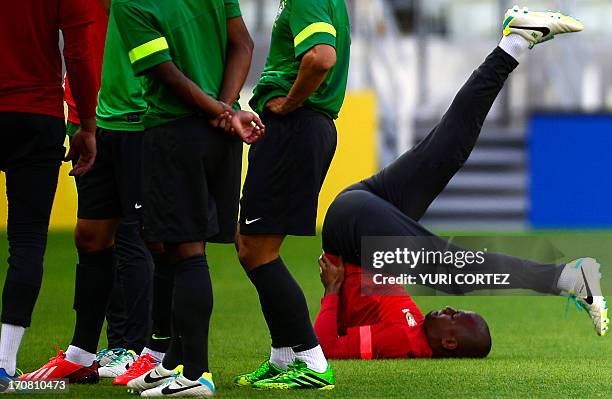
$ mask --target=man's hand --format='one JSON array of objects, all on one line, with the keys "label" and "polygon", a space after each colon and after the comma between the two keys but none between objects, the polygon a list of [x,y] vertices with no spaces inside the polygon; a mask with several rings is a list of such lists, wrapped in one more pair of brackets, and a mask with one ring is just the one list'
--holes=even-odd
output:
[{"label": "man's hand", "polygon": [[296,110],[299,106],[295,104],[292,104],[289,102],[287,97],[278,97],[271,100],[266,104],[266,108],[272,112],[279,115],[286,115]]},{"label": "man's hand", "polygon": [[242,140],[244,142],[249,145],[254,144],[262,138],[265,132],[265,127],[259,117],[251,112],[243,111],[237,111],[228,116],[232,132],[238,135]]},{"label": "man's hand", "polygon": [[95,161],[97,151],[96,144],[96,134],[95,130],[87,129],[82,127],[76,132],[71,141],[70,149],[65,159],[66,162],[72,161],[79,154],[81,154],[75,166],[70,173],[71,176],[81,176],[88,172],[92,167]]},{"label": "man's hand", "polygon": [[210,120],[211,125],[215,128],[217,128],[225,131],[226,133],[233,134],[231,125],[230,121],[231,119],[230,117],[233,112],[231,106],[224,102],[219,102],[223,107],[225,111],[219,115],[215,118]]},{"label": "man's hand", "polygon": [[334,264],[323,254],[319,259],[321,281],[325,289],[325,294],[338,294],[343,284],[345,275],[344,272],[344,265],[342,260],[340,257],[340,262],[338,266]]}]

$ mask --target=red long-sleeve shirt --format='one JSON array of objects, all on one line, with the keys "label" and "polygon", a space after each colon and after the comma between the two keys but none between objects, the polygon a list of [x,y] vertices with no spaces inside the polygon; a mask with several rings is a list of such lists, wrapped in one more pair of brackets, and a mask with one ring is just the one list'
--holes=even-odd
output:
[{"label": "red long-sleeve shirt", "polygon": [[321,307],[315,323],[315,330],[326,357],[334,359],[430,358],[432,353],[423,329],[424,317],[417,306],[402,287],[392,287],[388,296],[361,296],[362,267],[348,264],[345,267],[345,279],[340,295],[326,295],[321,302]]},{"label": "red long-sleeve shirt", "polygon": [[91,0],[21,0],[3,2],[0,13],[0,53],[2,57],[0,64],[0,112],[20,112],[47,115],[64,118],[63,102],[64,94],[62,86],[62,61],[59,46],[59,31],[62,31],[64,38],[64,48],[63,52],[67,69],[73,82],[73,93],[83,118],[94,117],[97,99],[95,66],[91,54],[91,37],[90,26],[93,21]]},{"label": "red long-sleeve shirt", "polygon": [[[92,46],[91,51],[94,62],[96,75],[95,86],[97,94],[100,88],[105,45],[106,36],[108,24],[108,16],[104,8],[99,0],[95,0],[92,6],[93,15],[94,19],[94,23],[91,27],[92,33]],[[70,79],[66,75],[65,88],[65,98],[68,108],[68,120],[73,123],[80,124],[79,111],[70,86]]]}]

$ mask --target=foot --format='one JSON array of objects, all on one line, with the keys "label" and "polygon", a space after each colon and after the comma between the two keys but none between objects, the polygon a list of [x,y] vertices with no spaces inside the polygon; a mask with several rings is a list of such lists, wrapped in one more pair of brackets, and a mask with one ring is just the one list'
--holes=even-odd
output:
[{"label": "foot", "polygon": [[257,389],[274,390],[312,389],[325,390],[332,390],[335,386],[335,381],[334,374],[330,365],[325,372],[321,373],[311,370],[307,366],[304,362],[298,359],[293,364],[289,365],[289,370],[275,377],[254,383],[253,387]]},{"label": "foot", "polygon": [[608,306],[606,300],[603,296],[600,282],[601,278],[600,265],[595,259],[589,258],[583,258],[570,263],[565,267],[577,270],[576,276],[576,280],[573,288],[566,293],[574,299],[579,309],[584,310],[588,313],[591,318],[597,334],[600,336],[606,335],[609,329]]},{"label": "foot", "polygon": [[558,12],[537,12],[529,11],[527,7],[522,8],[517,6],[508,10],[504,19],[504,29],[503,34],[507,36],[513,33],[520,35],[529,41],[531,48],[537,44],[553,39],[556,35],[581,31],[585,28],[581,22],[569,16],[564,15]]},{"label": "foot", "polygon": [[68,379],[69,383],[90,384],[96,384],[99,380],[99,376],[96,362],[95,361],[88,367],[73,363],[65,359],[65,355],[63,351],[58,351],[58,355],[50,359],[49,362],[37,370],[23,375],[19,377],[20,380],[31,381],[35,381],[57,379]]},{"label": "foot", "polygon": [[13,375],[8,374],[6,370],[4,368],[0,368],[0,393],[9,393],[15,392],[14,386],[10,382],[18,380],[18,376],[17,372]]},{"label": "foot", "polygon": [[233,380],[236,385],[246,387],[253,386],[253,384],[259,381],[272,378],[284,372],[284,370],[275,365],[268,360],[266,360],[254,371],[250,373],[237,376]]},{"label": "foot", "polygon": [[186,378],[182,375],[179,375],[159,387],[142,392],[141,397],[211,397],[215,395],[215,387],[211,373],[204,373],[198,380],[192,381]]},{"label": "foot", "polygon": [[114,352],[116,350],[124,350],[122,349],[114,349],[114,350],[106,348],[107,349],[102,349],[96,353],[96,360],[98,364],[99,369],[100,368],[105,366],[112,361],[115,355]]},{"label": "foot", "polygon": [[170,380],[176,378],[181,372],[181,366],[174,370],[168,370],[163,367],[163,365],[159,364],[148,372],[132,380],[127,383],[128,392],[133,393],[140,393],[144,391],[159,387],[159,386],[163,385]]},{"label": "foot", "polygon": [[114,378],[113,383],[115,385],[127,385],[129,381],[137,378],[152,370],[153,368],[157,366],[157,363],[153,357],[149,354],[144,354],[137,358],[135,362],[131,364],[127,370],[122,374]]},{"label": "foot", "polygon": [[128,350],[124,350],[118,351],[113,351],[115,355],[113,359],[107,365],[103,367],[98,370],[100,377],[105,378],[114,378],[120,375],[125,373],[130,367],[134,363],[138,356],[134,351]]}]

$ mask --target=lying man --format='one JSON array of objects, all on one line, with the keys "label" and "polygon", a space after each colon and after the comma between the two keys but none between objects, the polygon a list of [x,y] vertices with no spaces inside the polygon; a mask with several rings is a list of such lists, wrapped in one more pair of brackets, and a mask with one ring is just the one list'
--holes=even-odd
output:
[{"label": "lying man", "polygon": [[[466,161],[473,149],[486,116],[509,75],[519,64],[518,60],[534,45],[551,39],[557,34],[582,31],[582,24],[574,19],[557,13],[537,13],[516,7],[508,12],[504,21],[504,36],[500,44],[474,73],[458,94],[447,113],[427,138],[380,173],[347,189],[337,197],[327,213],[323,229],[323,247],[326,254],[320,260],[321,276],[326,292],[314,327],[327,358],[370,358],[487,357],[491,347],[491,339],[487,324],[481,316],[473,312],[459,311],[449,307],[423,315],[402,286],[387,287],[385,295],[366,296],[362,294],[364,273],[369,273],[369,268],[361,266],[362,237],[429,237],[433,242],[438,241],[446,249],[459,250],[431,233],[418,223],[430,205]],[[605,335],[608,329],[607,304],[601,293],[599,266],[593,259],[581,259],[564,266],[542,265],[499,254],[486,254],[486,262],[472,271],[503,272],[511,274],[513,288],[531,289],[542,293],[571,295],[590,315],[598,335]],[[450,265],[444,273],[457,273],[458,269]]]}]

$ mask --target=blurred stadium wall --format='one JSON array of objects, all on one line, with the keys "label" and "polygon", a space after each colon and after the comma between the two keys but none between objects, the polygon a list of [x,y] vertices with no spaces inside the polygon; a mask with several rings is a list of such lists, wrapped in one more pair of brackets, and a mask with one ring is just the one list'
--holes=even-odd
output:
[{"label": "blurred stadium wall", "polygon": [[[612,227],[612,206],[589,202],[589,197],[610,198],[605,182],[612,166],[605,156],[592,159],[580,169],[570,167],[580,158],[572,153],[576,143],[566,138],[579,137],[584,139],[580,149],[586,152],[607,143],[602,134],[612,134],[612,126],[584,122],[612,112],[612,25],[608,22],[612,11],[612,0],[347,0],[354,28],[348,102],[339,121],[339,150],[321,200],[321,215],[336,193],[346,185],[389,163],[423,137],[434,127],[465,80],[499,40],[502,14],[516,3],[540,10],[558,9],[576,16],[588,27],[582,34],[563,38],[534,50],[513,76],[494,108],[483,130],[481,141],[467,165],[434,204],[424,221],[431,227],[457,230],[496,229]],[[271,30],[280,0],[241,0],[244,16],[256,43],[254,63],[243,98],[245,104],[265,62]],[[76,206],[72,183],[64,170],[53,216],[54,226],[72,227]],[[540,211],[567,201],[565,193],[584,189],[583,201],[573,202],[556,216],[540,215]],[[588,207],[590,217],[570,224],[560,216],[563,212],[586,216]],[[549,123],[532,123],[532,114],[546,112]],[[582,177],[586,172],[595,184],[585,189]],[[0,224],[6,220],[5,204],[0,204]],[[568,114],[581,118],[579,124],[564,115]],[[556,184],[541,184],[554,175]],[[537,138],[537,152],[532,150],[533,137]],[[560,163],[566,172],[559,178]]]}]

